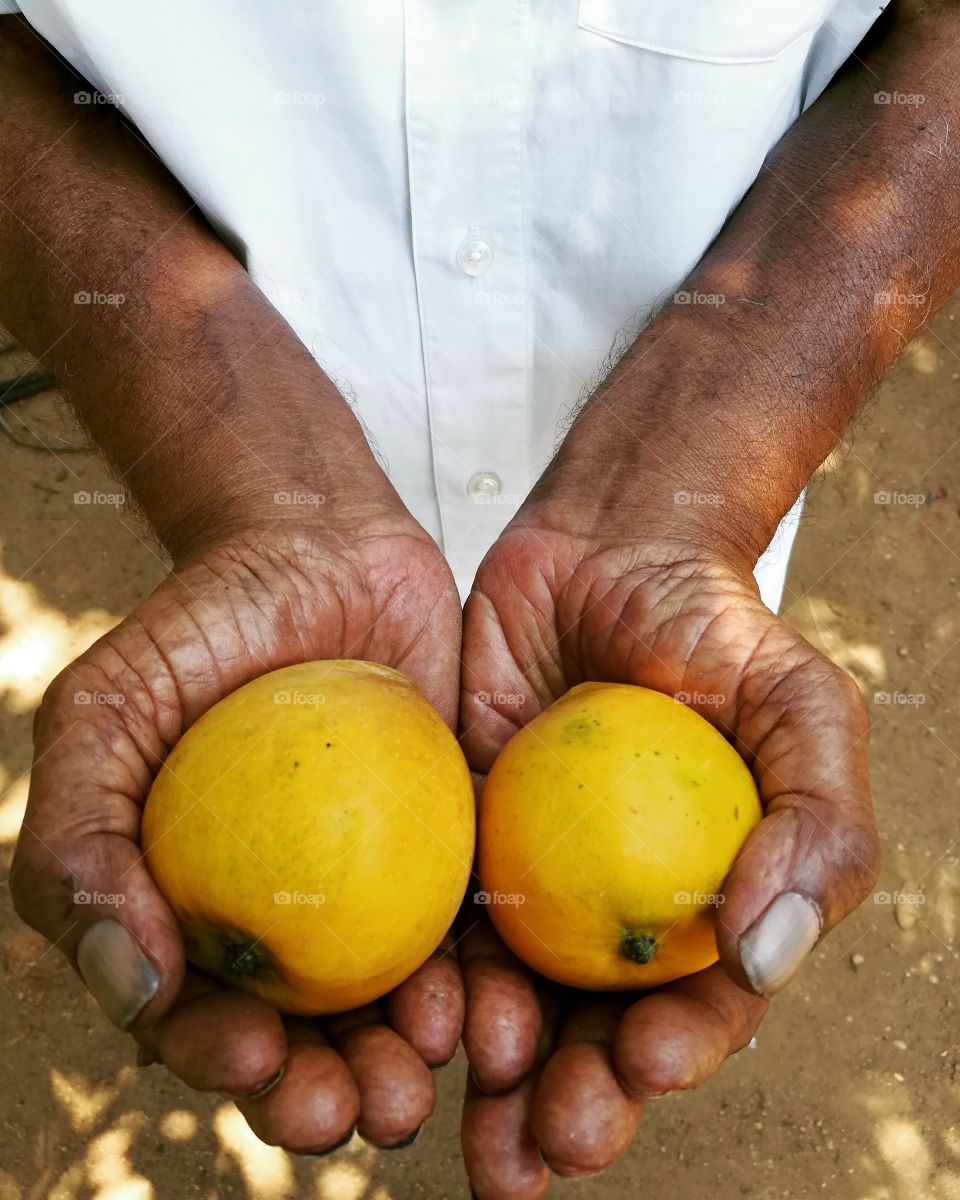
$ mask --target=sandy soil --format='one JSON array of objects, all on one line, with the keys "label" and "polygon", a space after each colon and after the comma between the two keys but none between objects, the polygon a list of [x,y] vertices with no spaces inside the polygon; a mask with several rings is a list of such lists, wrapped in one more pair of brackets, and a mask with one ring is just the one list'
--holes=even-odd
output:
[{"label": "sandy soil", "polygon": [[[960,305],[954,304],[892,374],[849,444],[830,462],[813,489],[792,565],[785,616],[859,680],[874,720],[873,757],[876,801],[887,854],[879,893],[818,949],[806,969],[774,1006],[754,1050],[744,1051],[697,1093],[653,1101],[631,1154],[600,1179],[554,1185],[558,1197],[730,1200],[828,1196],[833,1200],[954,1200],[960,1196],[960,1050],[957,1045],[958,788],[960,720],[955,698],[960,666],[960,422],[956,409],[960,371]],[[450,1200],[468,1195],[458,1156],[457,1105],[464,1078],[460,1059],[438,1075],[438,1111],[414,1148],[380,1155],[356,1140],[331,1160],[311,1165],[256,1143],[229,1102],[191,1094],[158,1067],[137,1070],[130,1042],[109,1028],[58,954],[17,923],[5,889],[0,895],[0,1055],[5,1083],[0,1101],[0,1200],[175,1200],[250,1197],[259,1200]],[[163,565],[135,520],[112,505],[75,503],[75,492],[116,492],[101,467],[84,453],[55,457],[14,446],[0,434],[0,478],[5,480],[0,568],[0,857],[7,868],[25,800],[32,710],[50,676],[140,599],[162,575]],[[914,929],[902,930],[883,894],[917,888],[925,895]],[[63,427],[49,398],[19,404],[15,415],[43,432]],[[922,498],[922,502],[877,503],[878,491]]]}]

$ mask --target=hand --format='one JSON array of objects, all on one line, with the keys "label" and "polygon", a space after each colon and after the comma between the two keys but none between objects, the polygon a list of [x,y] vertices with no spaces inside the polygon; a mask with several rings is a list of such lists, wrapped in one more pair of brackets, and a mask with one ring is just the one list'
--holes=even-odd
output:
[{"label": "hand", "polygon": [[[258,997],[224,989],[185,965],[179,926],[147,872],[138,844],[141,809],[156,769],[183,731],[220,698],[260,674],[303,660],[357,657],[388,664],[412,676],[451,725],[456,713],[461,608],[448,568],[430,538],[402,511],[378,514],[339,538],[328,528],[235,534],[194,550],[141,606],[58,676],[46,693],[35,723],[35,758],[28,807],[12,870],[11,887],[19,915],[63,950],[110,1018],[138,1040],[142,1064],[158,1059],[193,1088],[232,1095],[259,1138],[298,1153],[325,1153],[356,1130],[377,1146],[396,1146],[413,1136],[433,1109],[434,1087],[428,1067],[449,1060],[459,1040],[463,1010],[462,986],[452,958],[435,956],[383,1003],[323,1021],[284,1020]],[[78,893],[122,896],[122,904],[77,904]]]},{"label": "hand", "polygon": [[783,986],[818,940],[869,894],[879,860],[867,775],[867,723],[855,683],[762,605],[748,568],[730,565],[688,539],[632,538],[615,528],[620,518],[609,512],[593,533],[587,521],[548,501],[526,505],[483,562],[465,610],[461,711],[464,748],[474,771],[486,772],[510,734],[573,686],[585,680],[622,681],[717,702],[692,705],[731,736],[753,772],[765,811],[727,878],[718,919],[719,964],[638,997],[559,990],[518,964],[485,923],[475,923],[460,945],[468,1001],[463,1040],[472,1066],[463,1124],[464,1157],[479,1200],[525,1200],[544,1194],[551,1170],[569,1177],[596,1173],[626,1152],[648,1098],[698,1085],[753,1036],[771,994]]}]

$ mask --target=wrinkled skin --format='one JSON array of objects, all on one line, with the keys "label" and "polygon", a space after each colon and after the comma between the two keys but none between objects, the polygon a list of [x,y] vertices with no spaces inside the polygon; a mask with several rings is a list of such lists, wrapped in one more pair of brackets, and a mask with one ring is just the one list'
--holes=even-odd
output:
[{"label": "wrinkled skin", "polygon": [[[551,1169],[571,1177],[597,1172],[627,1149],[648,1097],[699,1083],[752,1036],[767,1003],[749,989],[739,964],[736,939],[777,893],[792,886],[817,899],[827,931],[860,900],[875,878],[876,846],[866,773],[866,724],[851,681],[761,606],[750,578],[698,551],[662,541],[603,541],[565,533],[530,511],[504,534],[483,563],[466,614],[460,709],[464,745],[475,773],[484,773],[514,728],[586,678],[630,681],[664,690],[723,694],[724,705],[703,713],[729,731],[757,777],[766,812],[727,881],[718,966],[637,999],[565,992],[534,978],[471,913],[459,948],[469,1001],[463,1035],[473,1073],[464,1109],[464,1158],[480,1200],[521,1200],[544,1193]],[[403,1145],[431,1113],[435,1094],[428,1068],[451,1057],[463,1024],[464,991],[453,956],[439,954],[381,1004],[324,1021],[284,1020],[263,1001],[221,988],[185,966],[177,924],[151,882],[137,847],[140,811],[154,772],[179,735],[219,698],[263,672],[310,658],[358,657],[384,662],[412,676],[448,721],[454,721],[460,661],[459,606],[449,571],[432,542],[408,519],[390,515],[367,523],[364,534],[346,539],[316,533],[238,534],[195,550],[140,608],[53,681],[38,714],[31,794],[11,880],[17,910],[76,964],[77,944],[92,920],[117,913],[161,975],[159,989],[132,1027],[144,1062],[159,1060],[192,1087],[233,1095],[256,1134],[300,1154],[331,1151],[355,1128],[377,1146]],[[122,892],[126,903],[108,913],[72,903],[74,891]],[[76,705],[76,692],[119,693],[124,705]],[[521,694],[520,706],[479,703],[480,693]]]},{"label": "wrinkled skin", "polygon": [[[193,1088],[235,1096],[253,1131],[266,1141],[302,1153],[325,1152],[357,1130],[377,1146],[393,1146],[411,1137],[432,1111],[435,1091],[428,1067],[447,1061],[455,1051],[463,1017],[462,987],[454,959],[437,955],[382,1003],[324,1021],[285,1020],[260,998],[223,989],[186,966],[177,922],[152,882],[138,847],[140,812],[158,765],[183,731],[221,697],[266,671],[309,659],[361,658],[389,664],[413,678],[450,724],[456,715],[461,610],[450,572],[434,544],[409,517],[380,512],[347,538],[322,529],[236,534],[194,551],[135,611],[52,682],[34,722],[36,750],[27,814],[14,861],[11,886],[18,913],[76,964],[78,942],[88,926],[102,916],[119,917],[160,974],[160,986],[132,1028],[143,1064],[159,1060]],[[123,894],[123,905],[103,911],[72,901],[75,891]],[[77,692],[123,695],[123,704],[76,704]]]},{"label": "wrinkled skin", "polygon": [[463,742],[472,770],[484,774],[510,734],[577,683],[587,680],[630,682],[663,691],[721,695],[723,703],[698,710],[728,734],[753,771],[766,812],[729,873],[718,924],[719,964],[642,996],[611,996],[556,988],[518,963],[467,899],[461,955],[468,996],[464,1038],[472,1073],[465,1104],[462,1147],[479,1200],[527,1200],[545,1193],[551,1172],[578,1177],[598,1172],[627,1150],[648,1098],[699,1085],[754,1035],[768,1002],[752,990],[740,964],[738,939],[781,891],[797,890],[818,904],[826,933],[859,903],[874,884],[879,859],[866,765],[867,721],[854,683],[762,605],[749,570],[730,566],[700,548],[670,540],[599,537],[564,532],[560,521],[527,505],[484,560],[465,611],[461,709]]}]

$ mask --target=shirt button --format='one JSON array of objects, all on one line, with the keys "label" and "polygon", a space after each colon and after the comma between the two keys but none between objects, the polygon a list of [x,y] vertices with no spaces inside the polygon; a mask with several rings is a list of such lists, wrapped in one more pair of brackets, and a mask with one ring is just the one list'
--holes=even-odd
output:
[{"label": "shirt button", "polygon": [[489,498],[499,495],[501,490],[501,482],[498,476],[490,471],[478,471],[471,476],[466,485],[466,494],[476,502],[482,502],[484,498]]},{"label": "shirt button", "polygon": [[466,275],[473,277],[482,275],[491,265],[494,257],[492,248],[489,243],[471,234],[459,245],[456,254],[456,260],[459,267]]}]

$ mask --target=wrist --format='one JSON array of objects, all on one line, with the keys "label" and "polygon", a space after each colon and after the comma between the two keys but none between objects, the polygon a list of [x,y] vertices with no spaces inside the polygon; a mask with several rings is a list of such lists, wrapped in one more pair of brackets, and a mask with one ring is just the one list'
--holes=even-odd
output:
[{"label": "wrist", "polygon": [[[220,255],[188,281],[173,273],[162,275],[162,284],[134,289],[125,318],[135,336],[130,354],[117,356],[117,370],[105,374],[94,353],[78,355],[72,393],[94,436],[174,560],[242,531],[280,529],[348,538],[376,523],[395,524],[408,514],[374,456],[360,424],[346,401],[290,328],[235,262]],[[100,336],[96,343],[111,346],[111,338]]]},{"label": "wrist", "polygon": [[800,421],[794,421],[789,410],[796,402],[760,359],[751,359],[742,347],[747,338],[730,336],[729,322],[682,307],[662,313],[635,343],[580,411],[556,456],[532,492],[530,502],[543,515],[584,536],[633,541],[668,538],[740,567],[752,569],[829,446],[805,444]]}]

